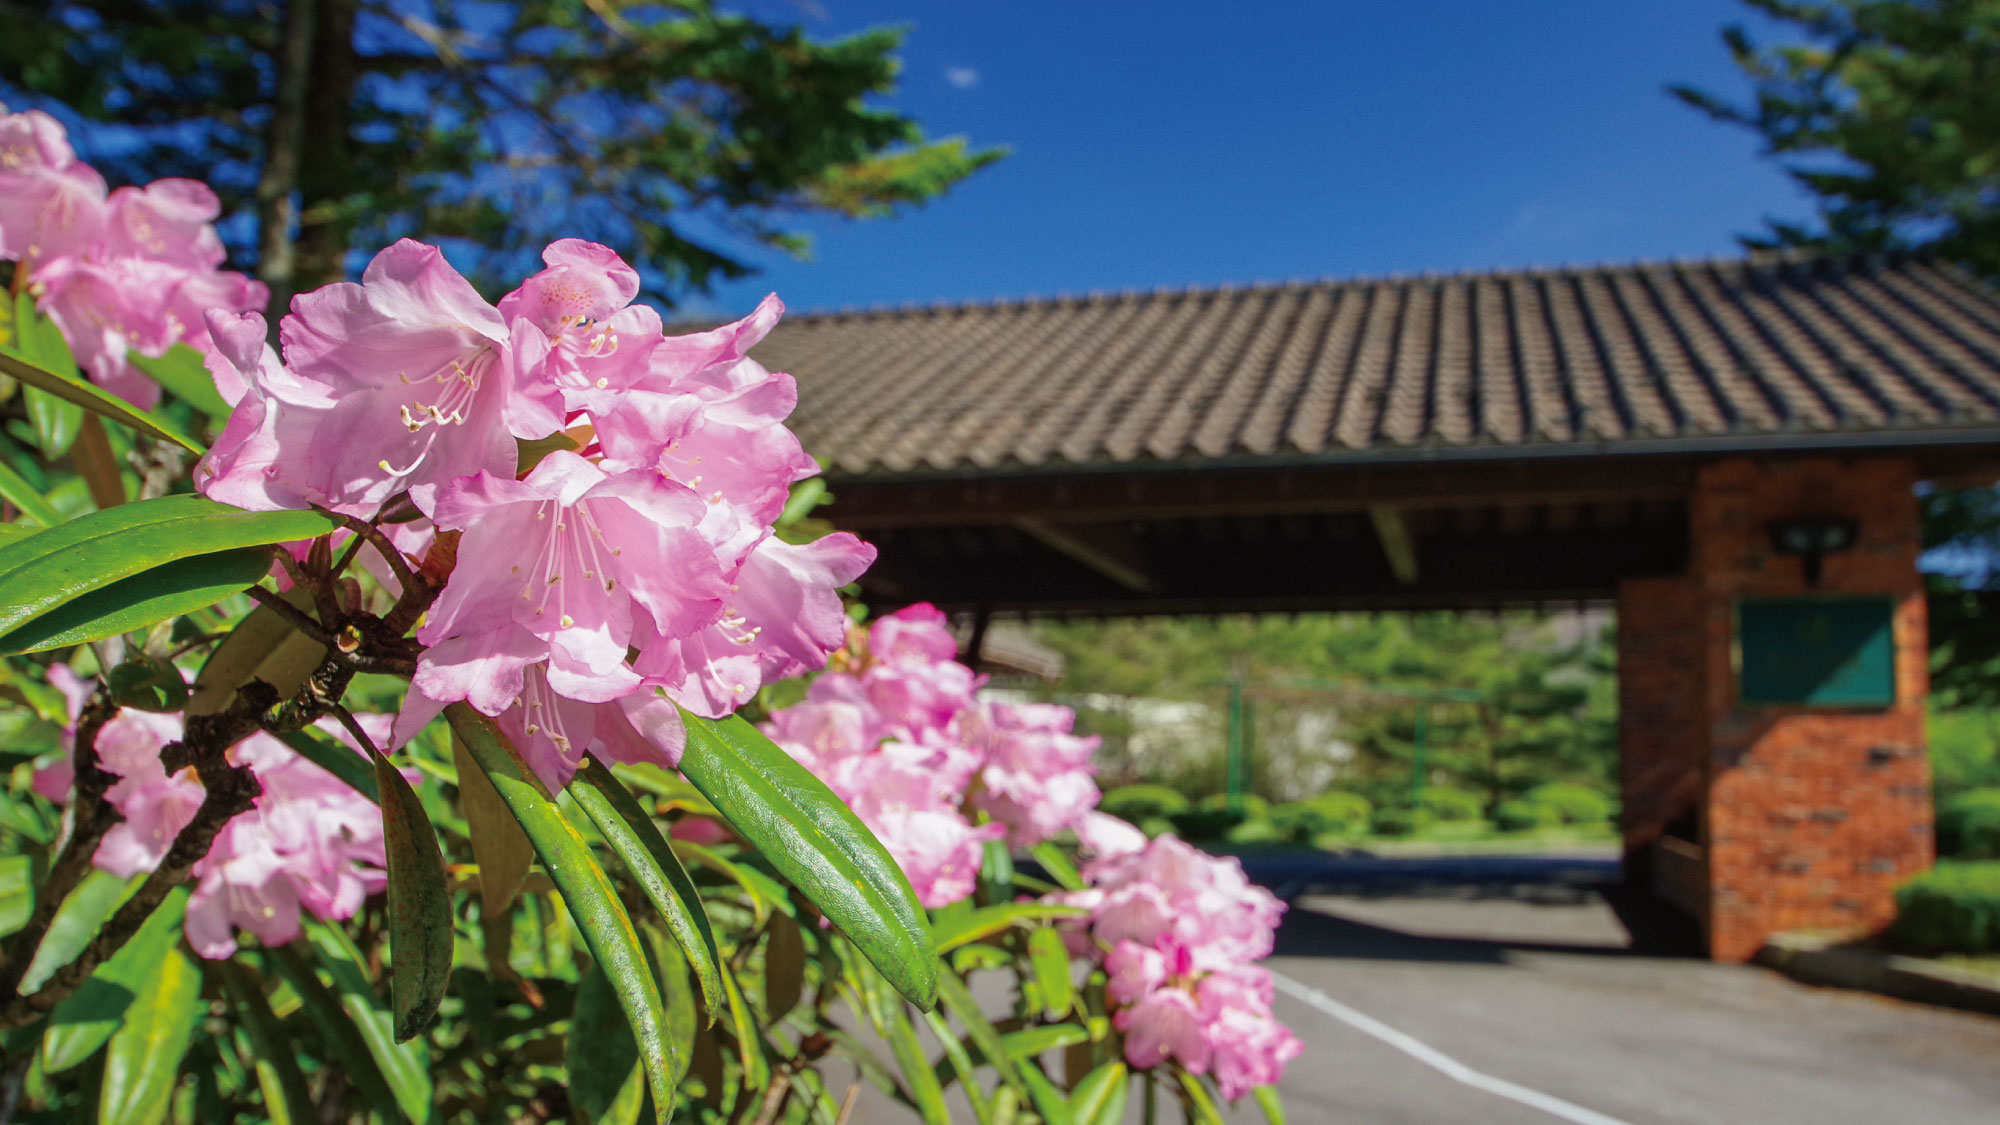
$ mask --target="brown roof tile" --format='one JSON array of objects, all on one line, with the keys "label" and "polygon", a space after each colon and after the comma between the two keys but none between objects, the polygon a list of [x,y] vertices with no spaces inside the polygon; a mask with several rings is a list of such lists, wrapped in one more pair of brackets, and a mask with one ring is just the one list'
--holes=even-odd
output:
[{"label": "brown roof tile", "polygon": [[1960,269],[1917,258],[1827,259],[1798,257],[1256,286],[801,316],[787,319],[755,353],[764,363],[799,377],[798,434],[836,475],[931,474],[993,469],[1351,455],[1486,446],[1499,453],[1655,439],[1735,438],[2000,426],[2000,294]]}]

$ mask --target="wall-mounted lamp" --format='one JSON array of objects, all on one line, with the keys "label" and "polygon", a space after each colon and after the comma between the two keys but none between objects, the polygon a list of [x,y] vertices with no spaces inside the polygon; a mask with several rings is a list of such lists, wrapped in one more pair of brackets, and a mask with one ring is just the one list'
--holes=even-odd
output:
[{"label": "wall-mounted lamp", "polygon": [[1774,549],[1779,553],[1801,556],[1804,580],[1808,587],[1817,587],[1821,578],[1822,560],[1825,555],[1851,548],[1856,541],[1858,530],[1855,520],[1829,517],[1803,517],[1772,521],[1768,527]]}]

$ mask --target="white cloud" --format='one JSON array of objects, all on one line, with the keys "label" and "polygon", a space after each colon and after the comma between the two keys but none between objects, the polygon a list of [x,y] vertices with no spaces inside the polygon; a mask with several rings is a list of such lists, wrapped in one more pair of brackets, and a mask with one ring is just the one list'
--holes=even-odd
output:
[{"label": "white cloud", "polygon": [[944,75],[948,83],[959,89],[968,89],[977,85],[980,80],[980,74],[978,70],[970,67],[960,66],[950,66],[945,68]]}]

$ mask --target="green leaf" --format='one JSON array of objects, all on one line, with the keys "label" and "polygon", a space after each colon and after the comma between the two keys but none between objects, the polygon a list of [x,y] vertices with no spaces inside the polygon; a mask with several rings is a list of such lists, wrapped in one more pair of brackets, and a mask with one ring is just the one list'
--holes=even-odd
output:
[{"label": "green leaf", "polygon": [[23,389],[23,399],[38,448],[44,457],[53,462],[71,451],[81,433],[84,411],[80,406],[30,385]]},{"label": "green leaf", "polygon": [[31,857],[24,855],[0,856],[0,935],[13,933],[25,925],[32,913],[34,896]]},{"label": "green leaf", "polygon": [[178,559],[315,537],[338,526],[333,517],[313,512],[247,512],[189,494],[139,501],[91,513],[0,548],[0,632],[10,632],[38,616],[94,590]]},{"label": "green leaf", "polygon": [[466,820],[474,859],[478,866],[482,917],[493,918],[511,909],[532,867],[535,851],[520,826],[455,733],[451,738],[461,808]]},{"label": "green leaf", "polygon": [[45,1073],[57,1073],[87,1060],[115,1034],[140,995],[159,977],[169,952],[179,941],[189,892],[177,887],[151,914],[131,939],[93,972],[75,992],[58,1004],[51,1014],[49,1029],[42,1042],[42,1063]]},{"label": "green leaf", "polygon": [[[38,314],[33,297],[24,291],[14,295],[11,337],[0,350],[72,382],[82,382],[82,377],[67,342],[58,326]],[[67,453],[78,437],[83,413],[81,408],[30,386],[24,390],[23,397],[38,446],[46,459],[55,460]]]},{"label": "green leaf", "polygon": [[[898,1005],[886,1029],[888,1044],[902,1074],[908,1096],[926,1125],[951,1125],[950,1113],[945,1103],[942,1088],[920,1041],[906,1009]],[[969,1091],[977,1100],[977,1091],[968,1086]]]},{"label": "green leaf", "polygon": [[1072,1117],[1069,1111],[1067,1099],[1046,1075],[1036,1061],[1022,1060],[1020,1067],[1021,1078],[1027,1087],[1029,1095],[1045,1125],[1072,1125]]},{"label": "green leaf", "polygon": [[722,1008],[724,1000],[718,964],[719,957],[712,929],[697,889],[670,845],[638,801],[601,762],[593,760],[584,764],[569,789],[633,876],[684,953],[699,982],[704,1004],[711,1017]]},{"label": "green leaf", "polygon": [[388,914],[392,962],[391,997],[396,1019],[394,1031],[398,1042],[414,1038],[433,1021],[448,986],[453,946],[451,900],[444,863],[434,829],[419,799],[401,773],[383,756],[375,754],[374,769],[383,815],[387,873]]},{"label": "green leaf", "polygon": [[729,860],[711,848],[685,840],[671,840],[670,844],[677,857],[684,857],[701,866],[706,867],[739,886],[750,901],[755,923],[761,926],[771,914],[771,905],[765,898],[763,889],[753,881],[748,869]]},{"label": "green leaf", "polygon": [[1112,1061],[1095,1068],[1078,1081],[1068,1097],[1070,1114],[1075,1125],[1121,1125],[1124,1119],[1128,1090],[1127,1071],[1124,1062]]},{"label": "green leaf", "polygon": [[1018,1060],[1036,1057],[1048,1051],[1061,1049],[1079,1043],[1089,1042],[1092,1036],[1088,1029],[1078,1024],[1068,1023],[1026,1028],[1002,1034],[1001,1039],[1007,1057]]},{"label": "green leaf", "polygon": [[36,488],[3,462],[0,462],[0,498],[12,503],[19,509],[23,515],[44,527],[52,527],[62,522],[61,517]]},{"label": "green leaf", "polygon": [[[306,922],[306,939],[266,952],[300,998],[302,1009],[341,1071],[373,1111],[387,1121],[423,1122],[429,1120],[432,1095],[427,1053],[422,1043],[397,1044],[393,1037],[393,1018],[370,984],[356,950],[341,931],[317,922]],[[310,951],[334,984],[330,989],[306,954]]]},{"label": "green leaf", "polygon": [[1030,853],[1054,881],[1065,890],[1074,891],[1085,889],[1083,880],[1067,856],[1051,842],[1045,842],[1035,846]]},{"label": "green leaf", "polygon": [[767,930],[764,958],[764,1009],[766,1022],[777,1023],[800,1002],[803,989],[806,952],[799,923],[788,915],[781,914],[773,916]]},{"label": "green leaf", "polygon": [[185,344],[176,344],[158,358],[145,356],[134,351],[127,354],[131,364],[202,413],[214,419],[228,419],[232,409],[219,392],[200,352]]},{"label": "green leaf", "polygon": [[688,738],[680,769],[743,837],[847,935],[898,992],[925,1010],[936,1002],[938,973],[924,916],[906,876],[861,820],[813,775],[739,716],[717,722],[684,713]]},{"label": "green leaf", "polygon": [[521,824],[580,929],[594,959],[612,981],[640,1049],[657,1117],[664,1121],[672,1106],[675,1087],[687,1066],[687,1048],[670,1037],[664,1005],[637,934],[612,885],[575,828],[561,814],[548,792],[516,755],[489,719],[460,702],[445,708],[448,722]]},{"label": "green leaf", "polygon": [[1044,927],[1030,932],[1027,941],[1028,955],[1033,978],[1044,1003],[1044,1012],[1050,1019],[1061,1019],[1072,1008],[1075,998],[1071,964],[1062,934],[1054,928]]},{"label": "green leaf", "polygon": [[1019,1071],[1000,1034],[985,1017],[963,980],[952,972],[938,975],[938,994],[944,1005],[965,1030],[966,1037],[976,1046],[1007,1084],[1025,1093]]},{"label": "green leaf", "polygon": [[41,816],[34,804],[24,798],[19,800],[0,799],[0,827],[12,832],[33,844],[42,845],[50,843],[54,838],[54,827]]},{"label": "green leaf", "polygon": [[1219,1110],[1204,1084],[1197,1076],[1176,1068],[1177,1074],[1182,1091],[1182,1099],[1189,1125],[1224,1125]]},{"label": "green leaf", "polygon": [[593,1125],[632,1125],[643,1105],[645,1085],[637,1048],[614,986],[605,973],[593,967],[580,979],[572,1007],[571,1029],[564,1049],[570,1104],[582,1123]]},{"label": "green leaf", "polygon": [[201,971],[190,957],[177,948],[169,948],[151,978],[143,982],[126,1013],[125,1020],[108,1044],[99,1103],[99,1120],[124,1125],[157,1125],[165,1120],[181,1062],[204,1009],[200,999]]},{"label": "green leaf", "polygon": [[13,522],[15,523],[0,523],[0,548],[34,534],[40,530],[38,526],[28,523]]},{"label": "green leaf", "polygon": [[1049,919],[1082,917],[1090,913],[1083,908],[1047,903],[1024,902],[998,904],[977,909],[938,922],[932,932],[938,953],[943,954],[961,946],[981,940],[1023,923]]},{"label": "green leaf", "polygon": [[[66,377],[6,349],[0,349],[0,373],[15,378],[27,388],[31,411],[38,390],[47,396],[121,423],[135,430],[178,445],[196,454],[207,452],[204,447],[163,420],[147,414],[129,403],[90,384]],[[80,425],[70,429],[71,441]],[[60,453],[48,453],[52,458]]]},{"label": "green leaf", "polygon": [[[276,690],[280,697],[289,697],[323,661],[326,649],[268,606],[258,605],[247,614],[211,652],[197,675],[186,711],[191,716],[219,713],[232,705],[238,688],[254,679],[262,680]],[[283,600],[310,616],[315,615],[311,590],[296,586],[280,595]],[[368,792],[373,795],[372,770],[360,771],[370,778]]]},{"label": "green leaf", "polygon": [[24,995],[36,992],[54,971],[75,958],[125,897],[127,891],[144,878],[121,879],[104,870],[93,868],[61,904],[22,978],[18,991]]},{"label": "green leaf", "polygon": [[1257,1103],[1264,1114],[1269,1125],[1286,1125],[1287,1117],[1281,1095],[1276,1087],[1265,1085],[1256,1087],[1251,1091]]},{"label": "green leaf", "polygon": [[53,608],[0,637],[0,653],[15,654],[66,647],[134,631],[168,619],[208,608],[260,581],[269,572],[270,556],[262,549],[240,549],[179,559],[87,592]]},{"label": "green leaf", "polygon": [[725,1010],[729,1018],[729,1028],[737,1046],[739,1062],[743,1069],[745,1085],[753,1089],[762,1089],[770,1079],[769,1065],[764,1055],[755,1017],[729,964],[725,962],[720,965],[725,995]]},{"label": "green leaf", "polygon": [[241,1026],[252,1047],[252,1059],[267,1116],[273,1125],[309,1125],[316,1121],[312,1098],[296,1061],[294,1045],[271,1008],[256,974],[239,962],[231,960],[213,963],[226,993],[239,1012]]}]

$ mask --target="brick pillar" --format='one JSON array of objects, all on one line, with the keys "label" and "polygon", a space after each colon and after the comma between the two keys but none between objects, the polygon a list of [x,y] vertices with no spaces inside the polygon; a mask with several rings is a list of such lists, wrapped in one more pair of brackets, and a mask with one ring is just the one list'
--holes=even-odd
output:
[{"label": "brick pillar", "polygon": [[1702,618],[1700,589],[1690,576],[1626,580],[1618,590],[1616,631],[1619,699],[1621,825],[1628,887],[1660,898],[1701,920],[1707,913],[1707,878],[1673,855],[1661,857],[1661,837],[1675,832],[1691,845],[1699,835],[1695,822],[1704,796],[1706,717],[1705,647],[1700,630],[1689,626]]},{"label": "brick pillar", "polygon": [[[1924,742],[1927,655],[1925,605],[1916,565],[1918,542],[1914,468],[1908,460],[1890,457],[1859,460],[1719,461],[1703,467],[1690,505],[1691,541],[1687,627],[1698,641],[1705,727],[1691,742],[1705,772],[1706,790],[1699,810],[1709,889],[1705,922],[1710,954],[1720,961],[1748,960],[1772,933],[1805,927],[1860,932],[1878,928],[1893,917],[1893,887],[1933,861],[1929,767]],[[1895,700],[1888,708],[1846,710],[1739,703],[1733,656],[1736,601],[1743,597],[1809,594],[1886,595],[1894,600]],[[1818,587],[1807,587],[1801,558],[1775,553],[1767,530],[1770,520],[1805,516],[1834,516],[1858,522],[1854,547],[1825,557]],[[1627,776],[1667,768],[1641,737],[1626,750],[1641,752]],[[1661,651],[1675,650],[1675,641],[1655,641]]]}]

